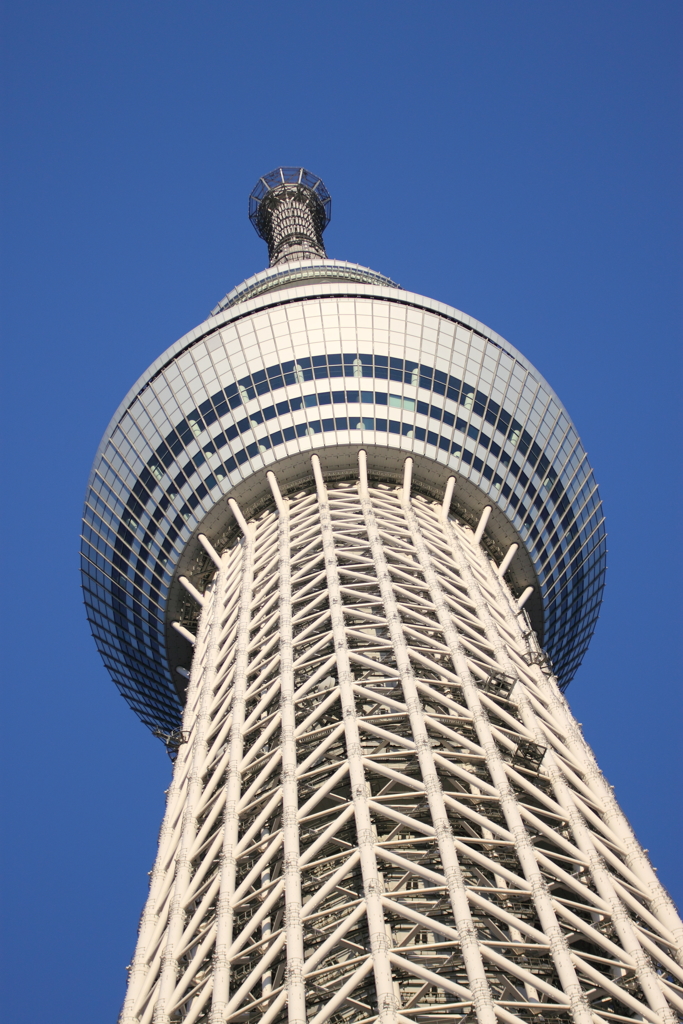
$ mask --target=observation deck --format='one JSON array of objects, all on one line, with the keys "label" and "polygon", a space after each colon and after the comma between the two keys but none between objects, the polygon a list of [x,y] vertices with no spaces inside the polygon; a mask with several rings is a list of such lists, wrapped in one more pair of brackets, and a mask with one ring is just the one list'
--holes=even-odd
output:
[{"label": "observation deck", "polygon": [[[207,319],[164,352],[132,387],[106,429],[89,478],[83,521],[82,566],[85,600],[93,634],[109,672],[131,707],[150,728],[177,729],[180,723],[197,604],[185,593],[182,576],[202,592],[214,571],[199,538],[203,533],[219,552],[236,539],[237,527],[227,499],[234,497],[247,519],[273,502],[265,474],[273,467],[284,492],[299,493],[311,484],[310,454],[317,453],[327,479],[355,479],[360,448],[366,450],[369,474],[375,481],[400,482],[406,455],[414,459],[413,488],[428,497],[442,499],[449,476],[457,478],[450,514],[474,528],[485,506],[491,506],[484,542],[490,557],[499,564],[512,543],[520,545],[505,576],[515,594],[534,588],[525,609],[563,687],[571,681],[586,650],[597,619],[605,575],[605,527],[597,485],[576,430],[555,392],[518,350],[489,328],[453,307],[405,290],[374,270],[319,255],[329,194],[317,177],[284,168],[279,179],[266,175],[250,215],[270,249],[272,266],[231,291]],[[306,209],[310,224],[299,232],[273,232],[269,196],[289,187],[299,191],[277,199]]]}]

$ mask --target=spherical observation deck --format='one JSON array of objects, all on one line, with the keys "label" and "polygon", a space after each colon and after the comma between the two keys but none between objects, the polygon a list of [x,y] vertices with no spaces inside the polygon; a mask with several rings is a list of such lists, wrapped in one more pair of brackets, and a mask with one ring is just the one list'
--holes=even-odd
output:
[{"label": "spherical observation deck", "polygon": [[214,569],[198,537],[204,533],[218,551],[233,543],[238,530],[227,499],[233,496],[247,518],[272,501],[265,473],[275,467],[282,490],[298,493],[311,486],[310,456],[315,451],[329,480],[356,479],[359,449],[366,450],[369,475],[377,481],[400,482],[405,456],[414,458],[413,488],[428,497],[442,498],[449,476],[457,477],[450,514],[474,526],[485,506],[492,506],[483,543],[498,564],[513,542],[520,546],[505,576],[514,593],[534,587],[525,609],[562,685],[570,682],[585,652],[597,619],[605,571],[605,530],[597,485],[575,428],[555,393],[523,355],[500,336],[457,309],[402,289],[380,274],[341,260],[283,259],[230,292],[207,319],[164,352],[131,388],[105,432],[90,475],[83,522],[82,565],[85,599],[93,633],[108,670],[129,704],[150,728],[175,729],[179,724],[192,649],[182,631],[192,632],[197,607],[180,582],[183,576],[203,591]]}]

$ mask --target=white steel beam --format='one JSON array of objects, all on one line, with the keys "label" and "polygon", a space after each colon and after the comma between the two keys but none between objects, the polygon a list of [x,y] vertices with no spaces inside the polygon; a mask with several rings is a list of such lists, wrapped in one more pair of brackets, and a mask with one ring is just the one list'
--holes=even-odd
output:
[{"label": "white steel beam", "polygon": [[284,498],[271,472],[272,505],[250,517],[231,504],[239,532],[220,556],[205,537],[199,541],[218,570],[204,594],[184,583],[201,608],[196,638],[179,622],[194,646],[182,732],[166,738],[176,761],[120,1024],[435,1024],[439,1021],[524,1024],[541,1016],[552,1024],[674,1023],[683,1008],[683,969],[676,964],[683,928],[593,758],[520,607],[503,579],[516,550],[513,543],[497,569],[481,544],[490,508],[485,509],[475,532],[451,514],[455,477],[439,503],[414,492],[410,458],[399,483],[373,482],[361,451],[358,478],[326,482],[317,455],[312,458],[313,481]]}]

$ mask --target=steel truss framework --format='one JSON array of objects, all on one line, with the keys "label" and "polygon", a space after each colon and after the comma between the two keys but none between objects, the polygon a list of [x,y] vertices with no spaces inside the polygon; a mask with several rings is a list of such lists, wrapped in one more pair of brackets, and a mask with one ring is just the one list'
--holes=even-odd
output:
[{"label": "steel truss framework", "polygon": [[180,747],[121,1019],[122,1024],[160,1024],[172,1021],[253,1024],[334,1024],[557,1021],[670,1023],[683,1012],[682,924],[621,812],[500,573],[479,545],[484,524],[475,533],[447,515],[455,482],[451,479],[442,506],[411,493],[411,459],[401,486],[371,485],[362,451],[358,479],[326,486],[315,455],[311,489],[283,499],[270,473],[275,505],[248,524],[232,503],[243,536],[220,556],[205,542],[218,570],[202,604]]},{"label": "steel truss framework", "polygon": [[331,197],[322,180],[304,168],[280,167],[261,178],[250,195],[249,208],[249,217],[256,231],[268,244],[270,265],[296,260],[327,258],[322,236],[331,216]]}]

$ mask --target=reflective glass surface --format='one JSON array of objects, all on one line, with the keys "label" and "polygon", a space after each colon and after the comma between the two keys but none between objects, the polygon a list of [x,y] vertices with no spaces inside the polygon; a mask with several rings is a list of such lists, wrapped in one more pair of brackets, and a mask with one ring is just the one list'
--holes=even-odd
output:
[{"label": "reflective glass surface", "polygon": [[390,446],[431,458],[470,480],[508,517],[531,557],[543,599],[544,645],[564,686],[571,680],[584,654],[597,618],[605,571],[605,530],[597,487],[581,443],[564,408],[541,376],[506,341],[456,310],[398,289],[350,282],[344,285],[319,283],[281,289],[227,307],[169,349],[134,387],[109,426],[93,466],[84,514],[82,560],[86,604],[95,639],[112,676],[131,706],[149,726],[176,727],[181,710],[164,649],[166,603],[173,573],[186,542],[216,502],[255,471],[295,453],[335,444]]}]

